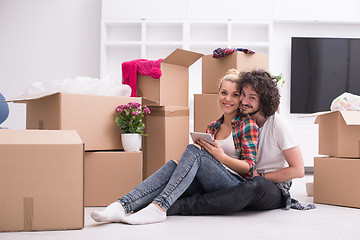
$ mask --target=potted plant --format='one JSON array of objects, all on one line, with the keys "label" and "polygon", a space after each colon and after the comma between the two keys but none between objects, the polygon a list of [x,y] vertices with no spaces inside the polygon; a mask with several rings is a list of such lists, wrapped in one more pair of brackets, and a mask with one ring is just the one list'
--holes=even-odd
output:
[{"label": "potted plant", "polygon": [[122,132],[121,137],[122,143],[125,151],[134,152],[140,150],[141,144],[141,140],[142,136],[147,136],[144,133],[145,125],[143,121],[144,116],[150,113],[150,111],[148,107],[139,103],[130,102],[127,104],[118,106],[116,109],[117,116],[115,120],[116,124],[120,127]]}]

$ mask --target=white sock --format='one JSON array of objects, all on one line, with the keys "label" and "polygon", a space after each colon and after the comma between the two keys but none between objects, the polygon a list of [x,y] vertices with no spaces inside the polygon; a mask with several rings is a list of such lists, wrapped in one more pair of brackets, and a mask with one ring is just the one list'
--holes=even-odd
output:
[{"label": "white sock", "polygon": [[112,203],[103,210],[101,211],[95,211],[91,212],[90,216],[97,222],[104,222],[108,223],[113,222],[121,222],[122,220],[125,216],[125,211],[122,205],[118,201],[113,203]]},{"label": "white sock", "polygon": [[123,222],[134,225],[141,224],[146,224],[162,222],[166,220],[166,212],[163,211],[153,204],[149,204],[148,206],[139,211],[135,213],[125,217],[123,220]]}]

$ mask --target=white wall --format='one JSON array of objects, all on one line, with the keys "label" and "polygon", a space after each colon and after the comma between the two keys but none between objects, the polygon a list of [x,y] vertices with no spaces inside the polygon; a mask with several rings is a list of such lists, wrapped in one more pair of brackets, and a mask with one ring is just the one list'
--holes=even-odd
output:
[{"label": "white wall", "polygon": [[[101,0],[0,0],[0,91],[7,99],[21,95],[30,84],[38,81],[43,82],[52,81],[69,77],[84,76],[99,78],[100,58],[100,34]],[[25,129],[25,105],[9,103],[10,114],[3,126],[13,129]]]}]

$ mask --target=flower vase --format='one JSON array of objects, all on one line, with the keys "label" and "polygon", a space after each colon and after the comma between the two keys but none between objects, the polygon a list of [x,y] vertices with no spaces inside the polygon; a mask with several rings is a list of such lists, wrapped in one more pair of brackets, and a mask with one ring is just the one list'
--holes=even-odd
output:
[{"label": "flower vase", "polygon": [[140,151],[142,139],[142,135],[141,134],[131,133],[127,133],[125,134],[121,134],[121,139],[123,147],[126,152],[136,152]]}]

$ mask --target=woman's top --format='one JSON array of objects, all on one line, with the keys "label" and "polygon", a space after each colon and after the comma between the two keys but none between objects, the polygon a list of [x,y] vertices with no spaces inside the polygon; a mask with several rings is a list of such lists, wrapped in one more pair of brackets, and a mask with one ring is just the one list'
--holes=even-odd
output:
[{"label": "woman's top", "polygon": [[[233,118],[231,122],[232,128],[232,134],[233,140],[237,154],[239,159],[244,161],[249,164],[250,169],[248,173],[240,176],[246,179],[252,177],[255,168],[255,164],[257,159],[257,152],[258,136],[259,132],[258,127],[255,121],[252,117],[248,116],[243,116],[239,114]],[[216,121],[209,124],[206,131],[212,135],[215,138],[216,133],[220,127],[224,120],[224,116]]]},{"label": "woman's top", "polygon": [[[225,154],[233,158],[234,158],[238,159],[239,157],[235,148],[234,142],[233,140],[232,131],[229,136],[225,139],[221,140],[217,140],[217,142],[223,150]],[[240,176],[238,173],[228,167],[224,164],[222,164],[227,170],[236,175]]]}]

